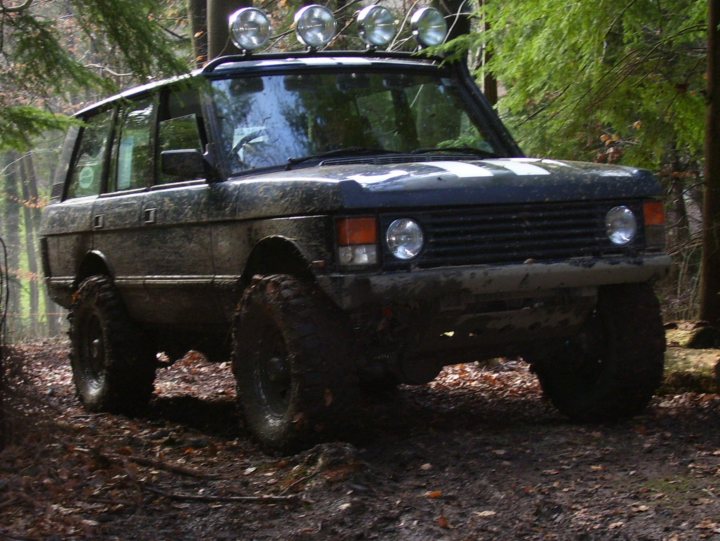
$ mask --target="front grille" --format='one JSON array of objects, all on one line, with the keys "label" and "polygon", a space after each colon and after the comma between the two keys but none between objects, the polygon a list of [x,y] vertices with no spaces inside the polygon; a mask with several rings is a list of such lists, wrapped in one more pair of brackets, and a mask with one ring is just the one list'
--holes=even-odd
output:
[{"label": "front grille", "polygon": [[[481,264],[513,264],[529,261],[548,261],[579,257],[619,255],[638,252],[643,246],[641,203],[621,202],[582,202],[578,203],[549,203],[514,205],[498,205],[447,210],[409,212],[382,216],[383,231],[393,219],[401,217],[413,218],[422,225],[426,241],[424,251],[410,263],[396,260],[385,247],[384,256],[385,268],[424,268],[454,265]],[[636,215],[640,231],[630,246],[618,247],[610,242],[605,232],[605,216],[608,210],[620,204],[628,206]]]}]

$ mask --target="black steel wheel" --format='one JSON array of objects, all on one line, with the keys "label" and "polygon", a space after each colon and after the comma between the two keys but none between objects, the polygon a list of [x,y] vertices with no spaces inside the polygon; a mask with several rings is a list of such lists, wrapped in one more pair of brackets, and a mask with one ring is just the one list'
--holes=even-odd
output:
[{"label": "black steel wheel", "polygon": [[358,382],[350,344],[350,333],[337,309],[317,288],[288,275],[271,275],[255,278],[243,295],[234,323],[233,346],[233,369],[236,380],[238,400],[246,426],[263,447],[271,451],[291,452],[336,435],[339,429],[349,423],[358,399]]},{"label": "black steel wheel", "polygon": [[533,364],[544,393],[560,411],[574,420],[584,422],[614,421],[640,413],[646,406],[662,380],[664,364],[665,338],[658,302],[650,284],[624,284],[600,288],[596,309],[580,334],[566,342],[556,355]]},{"label": "black steel wheel", "polygon": [[110,411],[133,412],[143,407],[152,396],[156,362],[153,349],[144,335],[129,319],[117,292],[108,276],[91,276],[83,281],[77,291],[70,313],[71,364],[73,371],[73,378],[78,396],[87,409],[93,411]]}]

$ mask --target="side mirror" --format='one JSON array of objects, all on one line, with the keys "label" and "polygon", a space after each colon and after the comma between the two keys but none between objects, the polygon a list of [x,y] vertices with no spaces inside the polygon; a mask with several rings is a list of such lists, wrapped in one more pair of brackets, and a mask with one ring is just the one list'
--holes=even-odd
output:
[{"label": "side mirror", "polygon": [[160,155],[161,163],[161,172],[163,176],[170,177],[176,181],[203,179],[209,179],[212,175],[212,167],[208,164],[200,150],[194,149],[163,150]]}]

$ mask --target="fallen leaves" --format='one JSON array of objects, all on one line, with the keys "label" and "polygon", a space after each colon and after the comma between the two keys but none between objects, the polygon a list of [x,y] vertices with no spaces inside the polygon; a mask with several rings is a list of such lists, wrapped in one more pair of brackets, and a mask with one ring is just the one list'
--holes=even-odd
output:
[{"label": "fallen leaves", "polygon": [[0,537],[67,538],[140,537],[157,524],[195,527],[209,538],[226,534],[229,522],[248,529],[247,538],[307,536],[349,538],[371,531],[393,539],[507,539],[646,538],[667,540],[716,539],[720,506],[720,447],[716,428],[720,403],[718,395],[686,394],[656,399],[649,414],[621,426],[578,426],[567,422],[542,402],[535,377],[520,362],[503,360],[486,370],[476,364],[447,368],[431,386],[402,389],[392,405],[372,404],[390,420],[371,417],[371,436],[353,445],[336,442],[281,459],[265,457],[237,425],[230,370],[191,357],[160,371],[159,392],[149,416],[136,418],[83,412],[74,398],[64,349],[51,358],[38,347],[32,347],[27,389],[29,418],[39,427],[24,444],[6,450],[0,457]]},{"label": "fallen leaves", "polygon": [[720,534],[720,523],[712,519],[706,518],[696,525],[694,529],[703,530],[708,530],[712,532],[712,533],[716,533]]}]

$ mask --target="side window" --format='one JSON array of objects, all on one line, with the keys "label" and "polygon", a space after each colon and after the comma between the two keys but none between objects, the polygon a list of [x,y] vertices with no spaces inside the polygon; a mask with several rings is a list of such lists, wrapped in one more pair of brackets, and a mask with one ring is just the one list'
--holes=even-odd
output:
[{"label": "side window", "polygon": [[122,125],[116,151],[116,168],[115,190],[119,191],[148,186],[153,177],[153,159],[151,133],[154,109],[154,99],[146,99],[131,104],[124,109],[122,117]]},{"label": "side window", "polygon": [[113,110],[108,110],[85,119],[86,124],[81,133],[79,146],[76,159],[70,177],[66,194],[67,199],[94,195],[98,195],[100,192],[107,152],[108,142],[111,131],[113,115]]},{"label": "side window", "polygon": [[[197,90],[192,87],[184,86],[180,88],[172,88],[167,92],[159,113],[158,134],[158,158],[163,151],[174,150],[196,150],[202,152],[203,147],[201,130],[202,122]],[[161,160],[158,159],[159,177],[159,183],[165,183],[186,180],[191,180],[195,177],[191,173],[184,175],[174,174],[164,171],[160,168]]]}]

